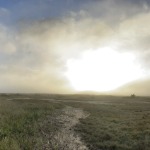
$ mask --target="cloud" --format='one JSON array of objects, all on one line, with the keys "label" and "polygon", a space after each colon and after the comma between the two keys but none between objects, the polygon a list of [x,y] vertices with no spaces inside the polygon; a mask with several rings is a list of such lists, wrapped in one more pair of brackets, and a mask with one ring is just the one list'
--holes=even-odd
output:
[{"label": "cloud", "polygon": [[119,24],[118,36],[117,39],[119,44],[118,49],[122,50],[123,51],[127,51],[132,52],[136,55],[138,60],[141,64],[143,68],[148,69],[150,64],[150,60],[148,59],[150,56],[150,45],[149,41],[150,37],[150,28],[148,24],[150,23],[150,12],[144,13],[146,12],[142,13],[135,16],[127,19]]},{"label": "cloud", "polygon": [[112,92],[113,94],[126,95],[131,96],[129,95],[134,94],[138,96],[143,96],[147,95],[145,96],[150,96],[149,92],[150,86],[150,79],[148,78],[145,79],[136,81],[130,83],[126,85],[124,85],[121,87],[117,89]]},{"label": "cloud", "polygon": [[92,17],[97,18],[101,18],[99,19],[109,22],[107,23],[115,24],[128,18],[141,13],[141,12],[145,12],[149,11],[149,4],[147,1],[137,0],[125,0],[127,1],[121,0],[96,0],[92,1],[88,1],[88,2],[84,4],[82,8],[85,13]]},{"label": "cloud", "polygon": [[[70,11],[66,16],[53,18],[26,20],[19,20],[17,27],[17,29],[12,27],[1,25],[0,30],[0,84],[3,85],[0,90],[7,92],[56,92],[60,93],[71,92],[73,91],[68,80],[65,75],[66,69],[66,64],[69,59],[74,59],[80,57],[84,51],[93,50],[93,51],[106,46],[120,52],[130,52],[137,56],[137,62],[145,72],[145,74],[149,74],[148,68],[150,64],[149,56],[150,57],[149,41],[150,37],[150,26],[149,28],[150,19],[149,4],[146,2],[142,3],[140,2],[133,6],[130,1],[127,2],[111,0],[102,1],[94,0],[94,2],[89,0],[87,4],[82,4],[82,8],[78,11]],[[35,8],[32,5],[30,9]],[[24,4],[20,3],[21,7]],[[0,10],[0,15],[3,10]],[[20,18],[25,16],[23,14]]]},{"label": "cloud", "polygon": [[5,17],[9,15],[10,15],[10,11],[8,9],[1,7],[0,8],[0,17]]},{"label": "cloud", "polygon": [[6,69],[6,67],[2,69],[2,66],[1,68],[1,72],[3,69],[3,71],[0,76],[0,81],[2,86],[0,87],[1,92],[23,92],[27,93],[36,92],[43,93],[41,92],[48,93],[61,93],[68,92],[70,91],[67,86],[64,85],[64,77],[62,81],[62,79],[61,76],[56,76],[58,75],[53,72],[54,73],[50,73],[44,72],[46,71],[42,69],[40,70],[32,70],[29,68],[21,68],[21,66],[15,66],[11,67],[9,65]]},{"label": "cloud", "polygon": [[0,24],[4,24],[8,23],[10,18],[11,18],[11,11],[10,10],[3,7],[0,7]]},{"label": "cloud", "polygon": [[[72,58],[79,57],[83,51],[85,51],[88,49],[94,49],[105,43],[105,38],[112,34],[111,28],[104,23],[98,20],[94,20],[90,18],[86,18],[78,21],[73,18],[64,18],[60,20],[53,20],[37,21],[24,25],[20,26],[19,30],[13,32],[6,28],[1,28],[1,47],[0,54],[1,52],[0,61],[2,67],[0,67],[0,82],[2,85],[4,80],[6,81],[5,86],[11,91],[9,87],[15,86],[13,91],[22,90],[18,87],[22,87],[23,91],[29,91],[33,92],[40,91],[48,91],[52,92],[56,91],[60,92],[70,91],[71,89],[67,80],[65,76],[66,66],[67,60]],[[90,30],[87,26],[91,26]]]},{"label": "cloud", "polygon": [[0,25],[0,53],[5,53],[9,54],[15,52],[16,50],[15,35],[14,36],[13,32],[3,25]]}]

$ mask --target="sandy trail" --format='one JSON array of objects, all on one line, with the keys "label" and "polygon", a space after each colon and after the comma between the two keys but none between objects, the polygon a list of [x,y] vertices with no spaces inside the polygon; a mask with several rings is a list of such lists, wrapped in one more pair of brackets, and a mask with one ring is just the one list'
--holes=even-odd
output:
[{"label": "sandy trail", "polygon": [[52,143],[56,146],[56,149],[63,150],[88,150],[88,149],[84,142],[82,142],[80,137],[73,129],[74,126],[78,123],[80,118],[86,118],[88,116],[83,110],[67,106],[67,107],[63,109],[62,114],[55,119],[59,120],[57,121],[62,124],[62,126],[60,130],[55,134],[51,142]]}]

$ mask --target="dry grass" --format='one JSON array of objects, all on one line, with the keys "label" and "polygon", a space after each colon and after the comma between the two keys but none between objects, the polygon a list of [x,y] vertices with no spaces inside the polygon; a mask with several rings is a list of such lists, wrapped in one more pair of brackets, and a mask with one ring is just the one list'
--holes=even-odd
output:
[{"label": "dry grass", "polygon": [[68,105],[71,105],[75,107],[79,107],[90,113],[89,117],[85,119],[81,119],[81,123],[77,126],[76,131],[83,135],[82,136],[83,140],[87,143],[89,148],[92,150],[98,150],[96,149],[105,150],[149,150],[150,144],[150,99],[146,98],[136,98],[134,99],[118,97],[104,97],[106,98],[99,97],[99,100],[93,101],[91,99],[91,104],[87,103],[85,103],[85,101],[78,103],[73,103],[69,102]]},{"label": "dry grass", "polygon": [[[79,135],[79,140],[82,144],[85,142],[89,149],[94,150],[149,150],[150,144],[150,98],[138,97],[134,98],[126,97],[104,96],[78,95],[17,95],[0,95],[0,150],[8,150],[11,146],[11,150],[23,150],[46,149],[46,148],[54,150],[63,149],[68,150],[72,150],[74,148],[66,147],[62,146],[61,143],[68,145],[70,141],[66,141],[69,139],[78,139],[77,135],[74,131],[74,125],[78,123],[75,128],[75,130],[82,138],[82,143]],[[79,114],[84,111],[90,114],[87,118],[81,118],[79,124],[78,119],[80,118],[79,116],[73,125],[69,126],[67,124],[73,116],[76,118],[73,114],[77,114],[79,113],[73,113],[80,109]],[[66,112],[62,111],[65,105],[73,107]],[[66,133],[70,133],[70,136],[66,137]],[[68,138],[64,141],[64,137]],[[69,119],[69,114],[71,115]]]},{"label": "dry grass", "polygon": [[62,108],[62,105],[48,102],[49,101],[43,101],[31,99],[29,100],[9,100],[5,97],[1,97],[0,102],[0,150],[7,150],[11,148],[11,150],[31,150],[36,149],[36,147],[41,150],[45,139],[43,135],[42,136],[43,131],[47,132],[51,135],[53,135],[55,131],[57,131],[59,127],[59,126],[54,125],[56,124],[54,117],[55,113],[60,109]]}]

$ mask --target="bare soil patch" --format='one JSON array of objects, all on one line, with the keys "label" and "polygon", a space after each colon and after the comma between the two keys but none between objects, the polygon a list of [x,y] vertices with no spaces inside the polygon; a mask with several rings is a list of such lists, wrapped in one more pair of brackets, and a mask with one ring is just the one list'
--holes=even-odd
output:
[{"label": "bare soil patch", "polygon": [[57,122],[60,124],[61,124],[61,128],[56,133],[53,137],[50,142],[53,145],[51,146],[57,148],[55,149],[64,150],[89,150],[83,141],[81,141],[80,135],[77,134],[74,130],[74,126],[79,123],[79,119],[82,118],[86,118],[88,115],[81,109],[79,109],[67,106],[67,107],[64,108],[59,116],[56,117]]}]

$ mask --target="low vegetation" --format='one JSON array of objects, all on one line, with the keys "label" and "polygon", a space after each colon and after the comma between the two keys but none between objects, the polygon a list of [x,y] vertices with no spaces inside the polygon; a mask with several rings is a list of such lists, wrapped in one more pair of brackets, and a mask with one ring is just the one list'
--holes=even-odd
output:
[{"label": "low vegetation", "polygon": [[83,140],[87,143],[89,148],[92,150],[149,150],[150,146],[150,99],[138,98],[133,100],[132,98],[122,98],[118,97],[114,98],[108,97],[108,99],[104,101],[99,98],[99,102],[98,100],[96,105],[96,103],[92,104],[86,103],[69,103],[69,105],[73,105],[75,107],[80,107],[84,109],[86,111],[90,113],[89,117],[85,119],[80,119],[81,123],[77,125],[76,130],[78,132],[82,135]]},{"label": "low vegetation", "polygon": [[[58,131],[61,127],[61,121],[57,120],[58,116],[61,116],[61,110],[63,110],[64,106],[70,106],[75,108],[79,108],[89,115],[87,118],[81,119],[80,118],[80,122],[74,128],[77,133],[80,134],[82,140],[87,145],[90,150],[149,150],[150,144],[150,98],[140,97],[137,96],[133,98],[131,96],[127,97],[102,96],[78,95],[4,95],[6,94],[0,96],[0,150],[8,150],[11,146],[11,150],[31,150],[38,149],[42,150],[46,149],[47,137],[49,142],[52,141],[56,131]],[[50,148],[55,150],[55,149],[59,150],[58,146],[49,143]]]},{"label": "low vegetation", "polygon": [[23,100],[17,99],[9,99],[12,97],[7,98],[1,97],[0,102],[0,150],[9,150],[11,147],[11,150],[27,150],[40,149],[44,149],[43,145],[45,138],[45,133],[49,133],[52,136],[56,130],[58,130],[59,126],[57,125],[56,127],[56,122],[51,122],[55,119],[53,117],[57,111],[63,107],[62,105],[54,103],[51,103],[47,101],[42,101],[33,99],[27,100],[28,99]]}]

